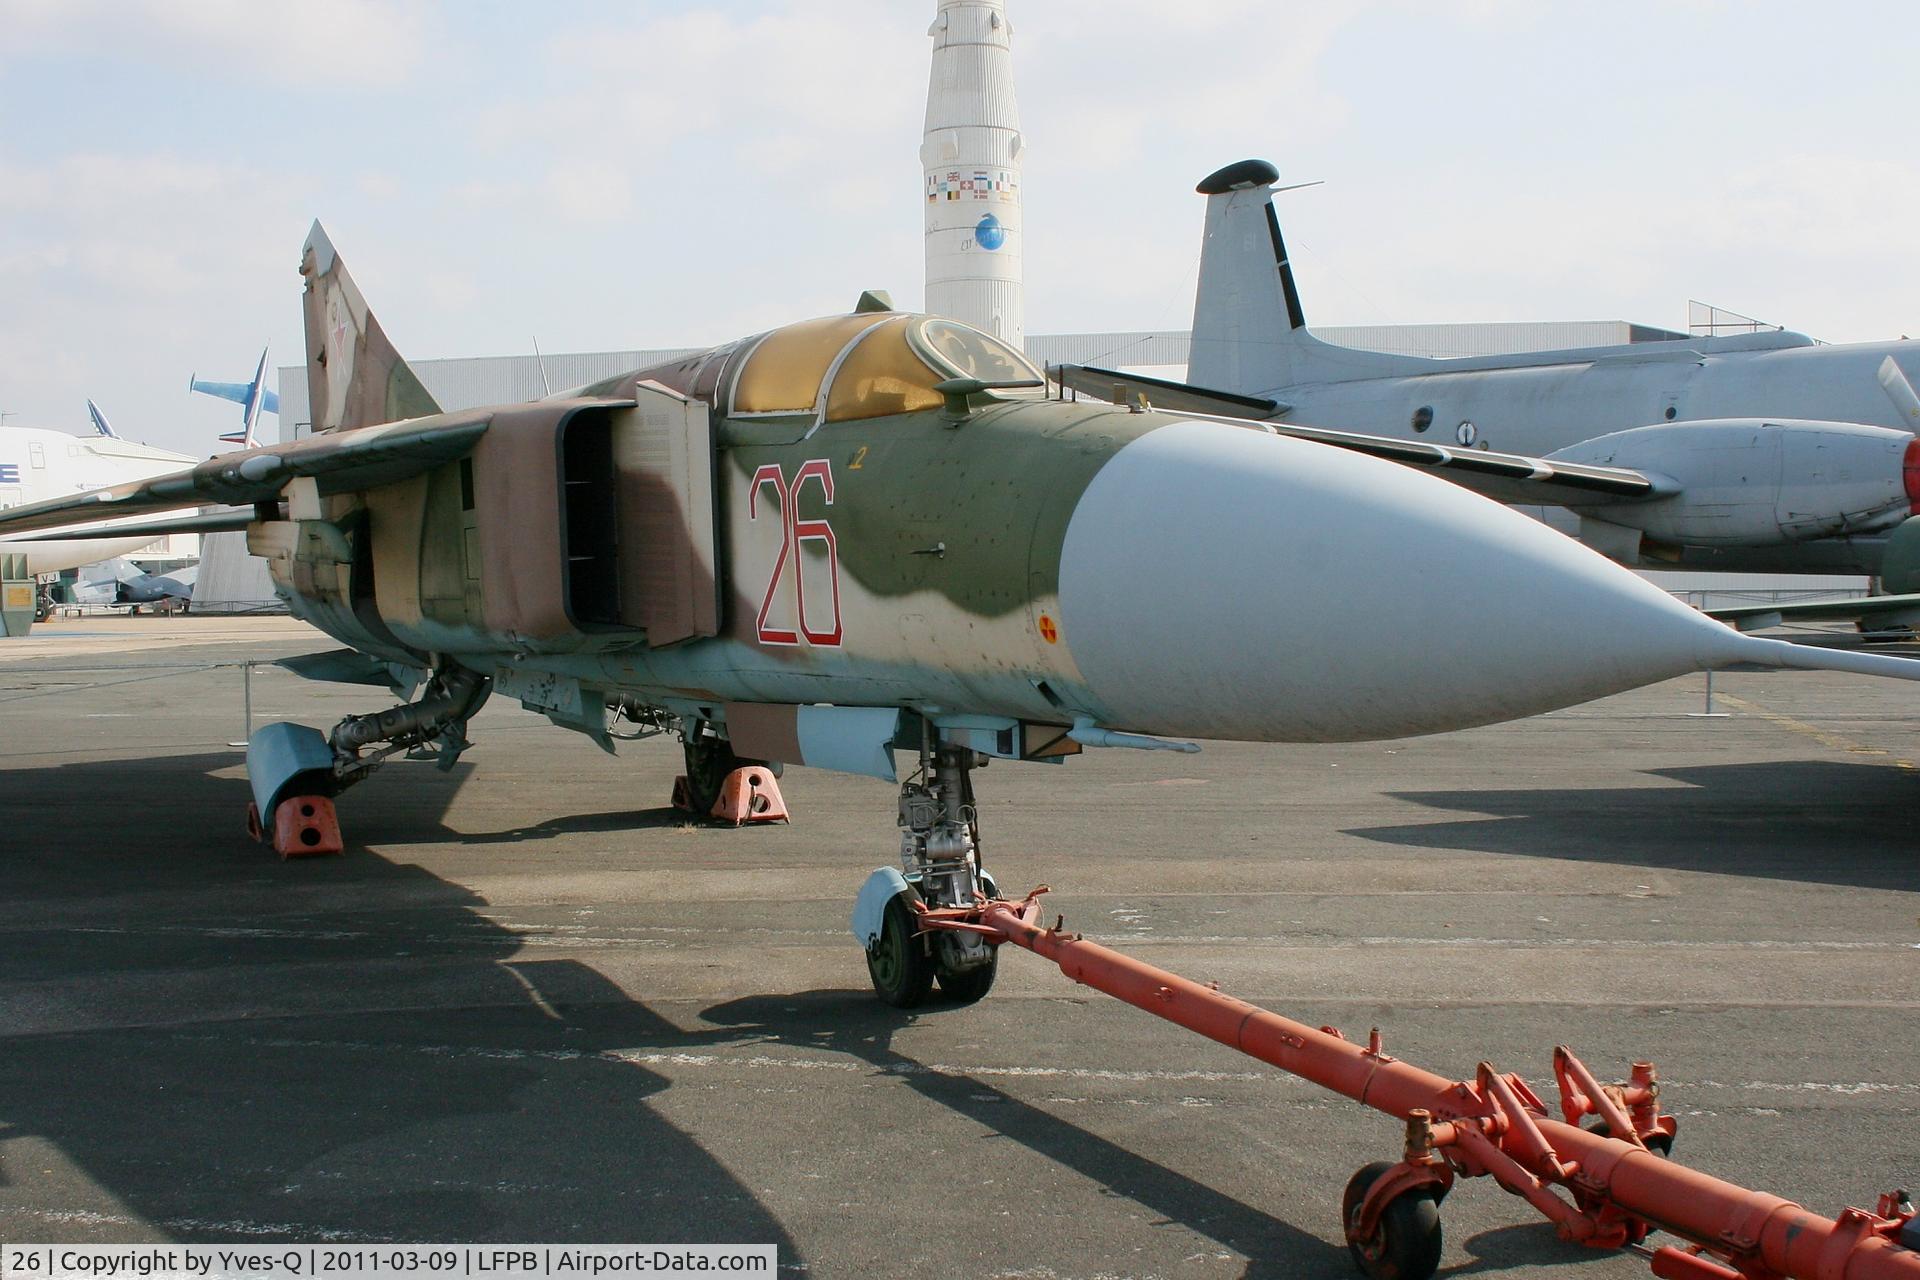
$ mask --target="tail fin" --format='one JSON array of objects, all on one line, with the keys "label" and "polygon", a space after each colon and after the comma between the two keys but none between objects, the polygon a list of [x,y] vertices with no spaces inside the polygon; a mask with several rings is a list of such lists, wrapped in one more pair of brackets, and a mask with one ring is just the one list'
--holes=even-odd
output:
[{"label": "tail fin", "polygon": [[249,385],[246,399],[242,402],[243,426],[240,432],[223,436],[222,440],[237,444],[244,449],[251,449],[260,443],[255,433],[260,413],[267,408],[267,397],[272,396],[274,400],[273,411],[277,412],[277,395],[266,388],[265,384],[269,362],[270,349],[264,347],[253,379]]},{"label": "tail fin", "polygon": [[92,400],[88,399],[86,403],[88,412],[98,435],[109,439],[120,439],[102,412]]},{"label": "tail fin", "polygon": [[306,279],[304,311],[312,431],[347,429],[435,414],[441,409],[390,343],[317,220],[303,250],[300,272]]},{"label": "tail fin", "polygon": [[253,380],[246,384],[217,382],[190,378],[190,390],[235,402],[242,406],[243,422],[241,431],[221,434],[219,440],[248,449],[258,445],[257,426],[260,412],[279,413],[279,401],[277,393],[265,385],[269,363],[269,350],[264,347]]},{"label": "tail fin", "polygon": [[1272,200],[1279,171],[1267,161],[1247,160],[1219,169],[1195,188],[1208,197],[1187,382],[1229,393],[1255,396],[1304,382],[1336,381],[1422,371],[1425,361],[1340,347],[1320,341],[1308,333],[1302,305]]}]

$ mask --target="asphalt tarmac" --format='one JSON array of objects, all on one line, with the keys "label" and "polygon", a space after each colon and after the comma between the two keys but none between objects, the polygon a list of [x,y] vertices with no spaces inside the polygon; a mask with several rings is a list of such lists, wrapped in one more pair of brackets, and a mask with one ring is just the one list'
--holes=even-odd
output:
[{"label": "asphalt tarmac", "polygon": [[[1073,984],[1033,955],[1010,951],[987,1001],[898,1014],[875,1002],[846,918],[861,878],[897,856],[893,789],[874,781],[792,768],[783,783],[794,825],[736,830],[690,825],[666,805],[679,754],[667,740],[630,745],[618,759],[500,699],[474,722],[474,748],[453,772],[397,761],[340,800],[346,856],[284,863],[245,837],[240,669],[221,664],[333,647],[287,619],[63,621],[0,649],[0,1241],[775,1241],[784,1273],[818,1276],[1351,1277],[1337,1201],[1353,1169],[1398,1154],[1396,1123]],[[1453,1076],[1486,1059],[1551,1093],[1551,1048],[1566,1042],[1607,1080],[1641,1057],[1658,1062],[1684,1163],[1832,1212],[1920,1178],[1920,922],[1918,690],[1844,675],[1720,675],[1717,719],[1704,718],[1699,676],[1513,725],[1409,742],[1328,747],[1211,744],[1197,757],[1110,749],[1057,766],[995,764],[977,775],[987,862],[1006,889],[1052,884],[1052,909],[1094,938],[1304,1021],[1384,1034],[1390,1053]],[[1645,1263],[1561,1244],[1525,1205],[1483,1179],[1460,1183],[1446,1203],[1444,1274],[1626,1278]],[[252,680],[256,716],[319,724],[383,704],[375,689],[316,685],[267,667]]]}]

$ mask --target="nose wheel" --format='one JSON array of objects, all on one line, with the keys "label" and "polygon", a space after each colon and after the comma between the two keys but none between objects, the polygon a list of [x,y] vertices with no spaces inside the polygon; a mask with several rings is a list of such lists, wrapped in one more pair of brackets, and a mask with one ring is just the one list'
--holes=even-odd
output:
[{"label": "nose wheel", "polygon": [[880,933],[866,953],[870,978],[876,994],[885,1003],[896,1008],[914,1008],[924,1003],[932,989],[936,975],[934,963],[928,953],[928,938],[918,935],[914,914],[907,904],[908,893],[901,893],[886,905]]},{"label": "nose wheel", "polygon": [[[965,967],[956,967],[953,957],[955,934],[919,932],[918,894],[910,888],[896,895],[886,906],[879,933],[866,952],[869,975],[876,994],[884,1003],[897,1008],[914,1008],[926,1003],[937,982],[940,993],[955,1004],[973,1004],[989,994],[997,977],[998,947],[988,947],[984,962]],[[991,900],[999,893],[990,876],[980,873],[984,895]]]}]

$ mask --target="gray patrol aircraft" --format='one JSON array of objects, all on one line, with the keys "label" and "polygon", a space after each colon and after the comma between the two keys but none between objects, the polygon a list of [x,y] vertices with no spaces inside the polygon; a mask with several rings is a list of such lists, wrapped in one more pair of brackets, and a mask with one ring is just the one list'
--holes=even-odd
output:
[{"label": "gray patrol aircraft", "polygon": [[[1264,160],[1246,160],[1219,170],[1198,184],[1207,206],[1187,384],[1078,365],[1057,370],[1063,384],[1104,398],[1144,398],[1159,410],[1269,422],[1276,430],[1435,469],[1444,476],[1507,475],[1502,497],[1628,566],[1753,572],[1878,574],[1892,591],[1920,590],[1920,397],[1920,341],[1828,345],[1787,330],[1474,358],[1425,358],[1360,350],[1326,343],[1309,331],[1273,203],[1277,170]],[[1621,474],[1569,484],[1554,464],[1605,466]]]}]

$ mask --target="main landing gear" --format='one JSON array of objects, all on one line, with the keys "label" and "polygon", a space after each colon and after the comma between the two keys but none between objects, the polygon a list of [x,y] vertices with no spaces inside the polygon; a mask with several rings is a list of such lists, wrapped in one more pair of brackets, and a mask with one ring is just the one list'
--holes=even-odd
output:
[{"label": "main landing gear", "polygon": [[491,690],[491,679],[447,660],[436,667],[418,701],[371,714],[346,717],[327,736],[309,726],[277,721],[253,732],[247,749],[247,770],[254,798],[249,810],[249,832],[258,840],[269,840],[283,858],[339,853],[343,849],[332,797],[369,774],[395,752],[419,749],[435,756],[441,770],[449,770],[468,746],[466,724],[485,702]]},{"label": "main landing gear", "polygon": [[675,780],[671,805],[698,818],[709,818],[739,826],[749,823],[784,822],[790,820],[776,780],[783,774],[781,764],[741,758],[708,720],[684,721],[682,735],[686,772]]},{"label": "main landing gear", "polygon": [[878,997],[893,1007],[910,1008],[925,1003],[936,983],[948,1000],[973,1004],[988,994],[996,977],[999,946],[981,933],[964,929],[928,930],[924,925],[935,914],[972,913],[999,895],[996,884],[981,867],[978,827],[970,774],[978,758],[972,750],[943,743],[922,742],[919,770],[901,786],[897,823],[902,830],[901,869],[883,868],[870,876],[856,903],[853,928],[865,947],[870,977]]}]

